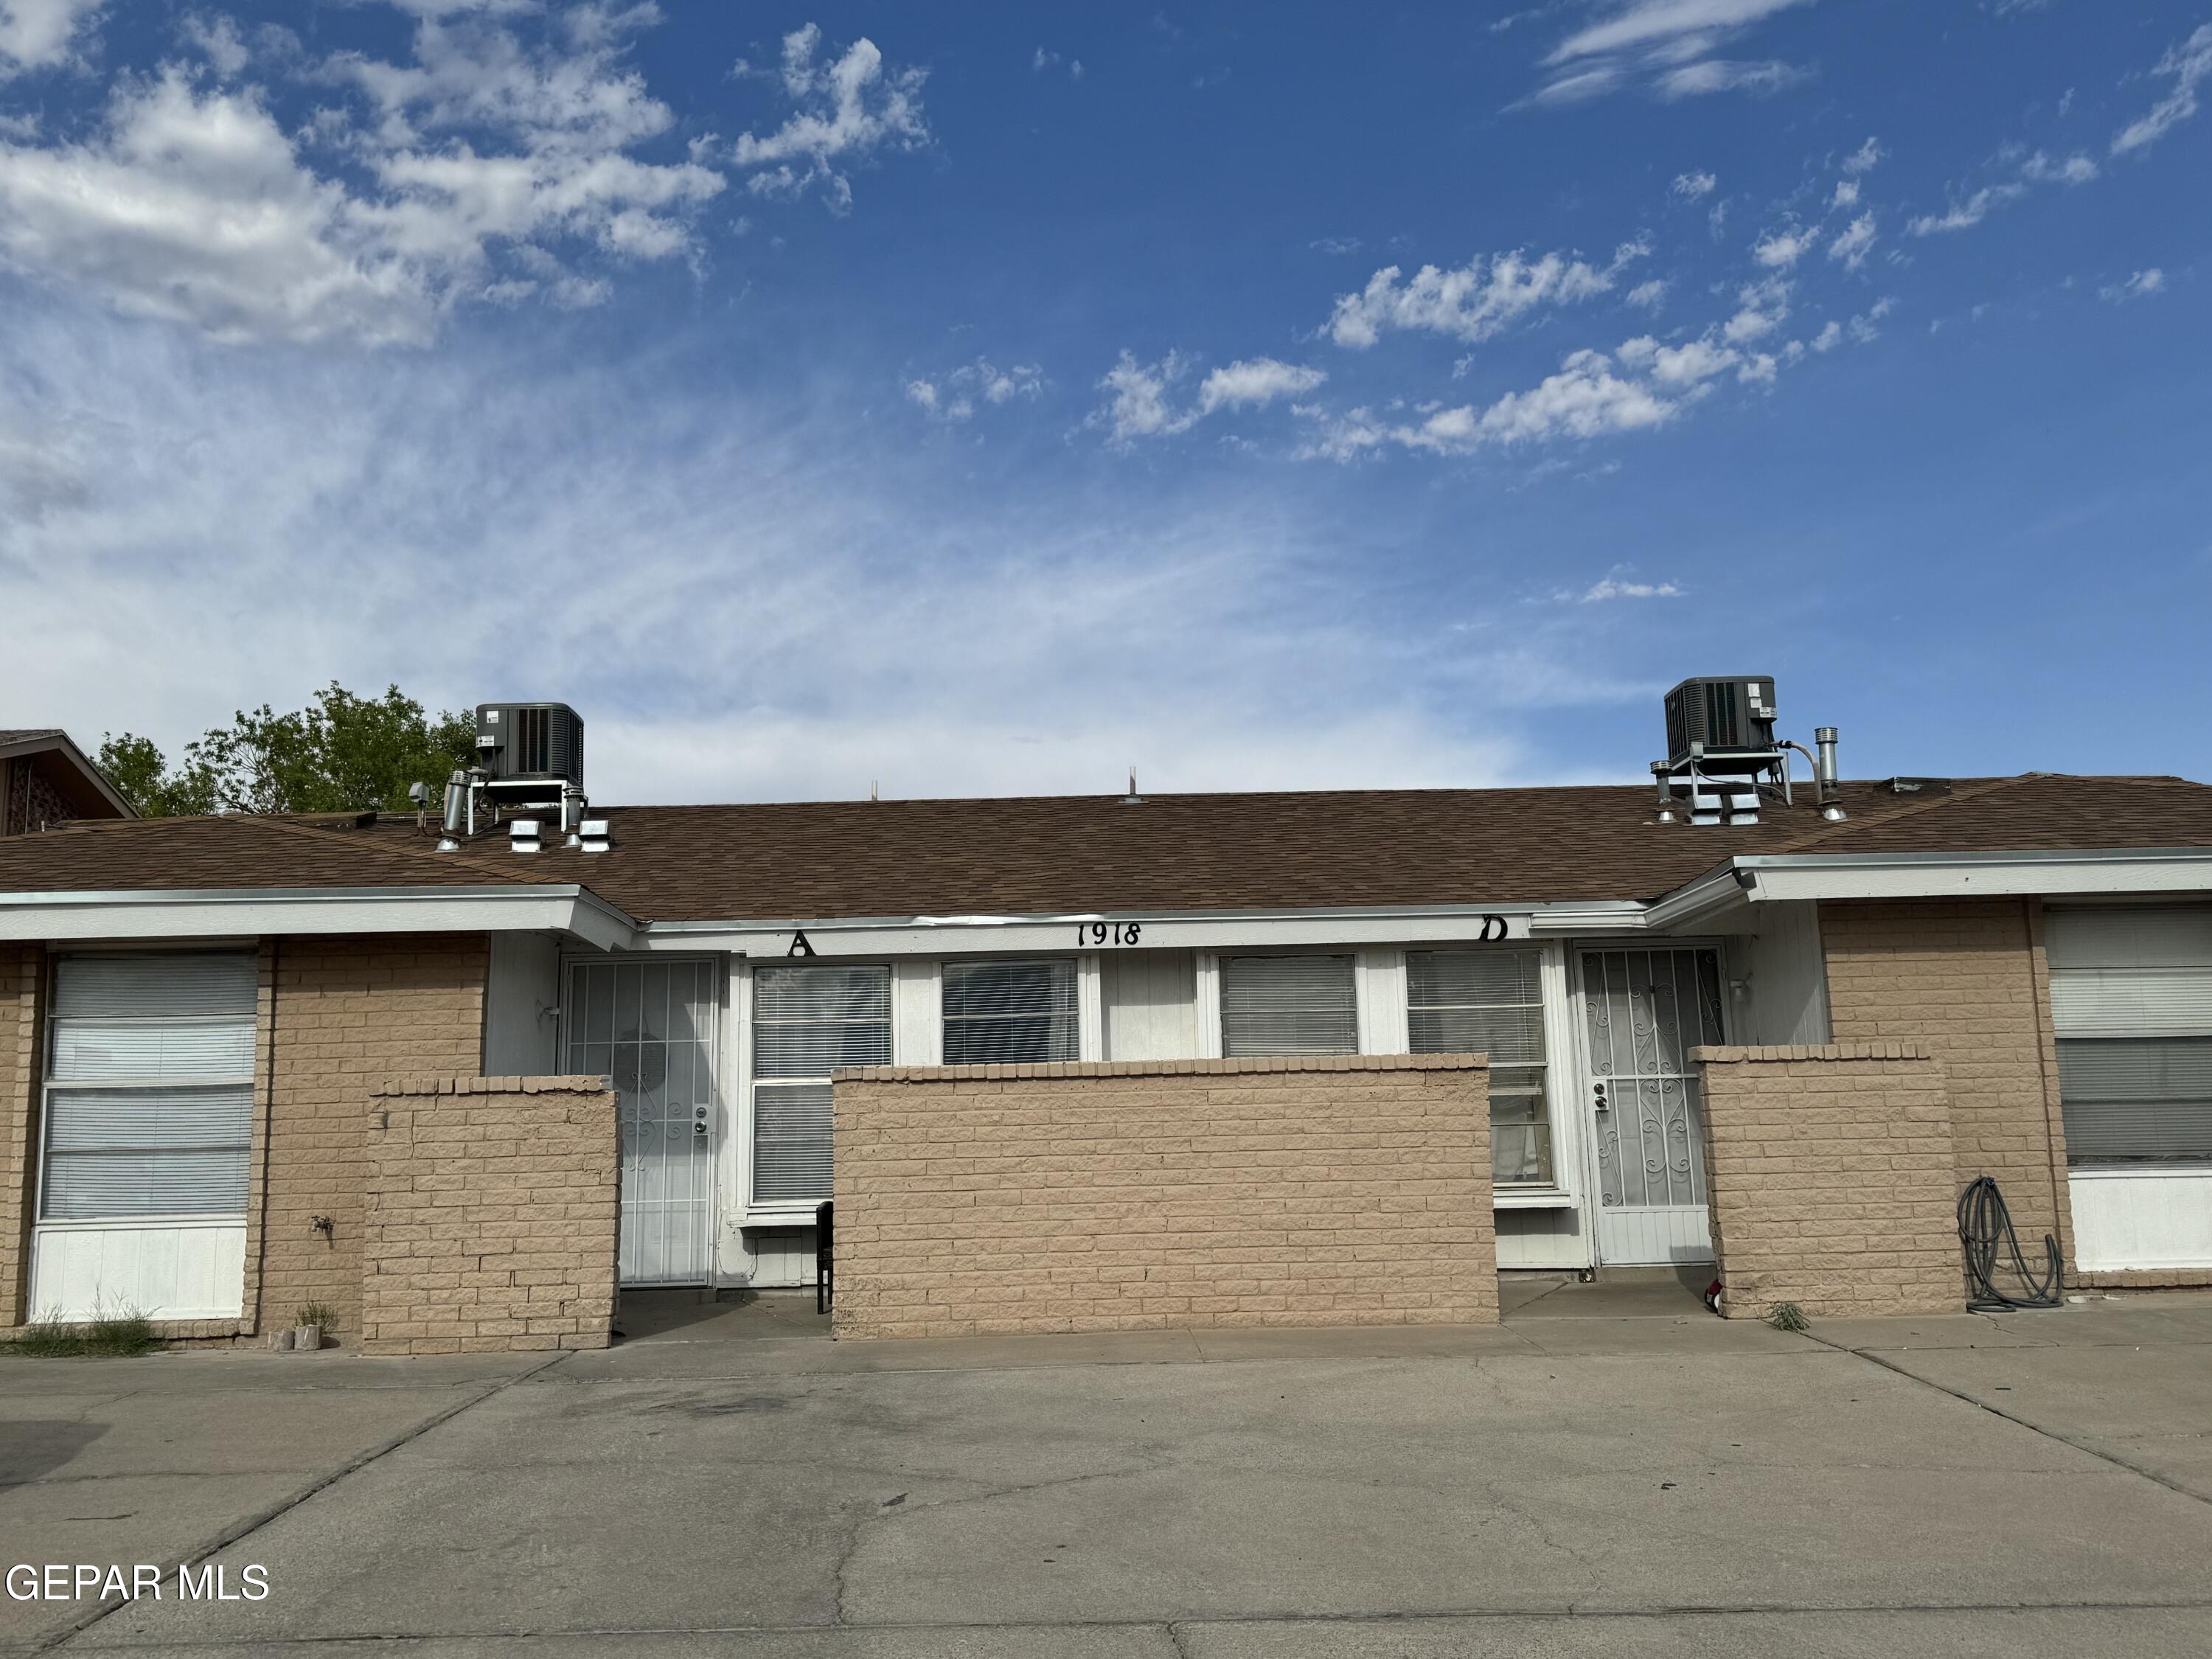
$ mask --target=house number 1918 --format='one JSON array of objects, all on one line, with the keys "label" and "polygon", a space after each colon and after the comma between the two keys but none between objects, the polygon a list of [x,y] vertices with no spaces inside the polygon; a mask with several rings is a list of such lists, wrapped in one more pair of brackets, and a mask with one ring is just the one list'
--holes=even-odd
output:
[{"label": "house number 1918", "polygon": [[1139,943],[1141,922],[1111,923],[1097,921],[1077,924],[1077,942],[1079,946],[1121,945],[1135,945]]}]

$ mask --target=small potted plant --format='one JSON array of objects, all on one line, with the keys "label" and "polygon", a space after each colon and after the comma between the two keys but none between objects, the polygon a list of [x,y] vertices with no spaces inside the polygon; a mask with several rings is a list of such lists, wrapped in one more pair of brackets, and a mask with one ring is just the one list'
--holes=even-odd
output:
[{"label": "small potted plant", "polygon": [[292,1346],[296,1351],[315,1351],[321,1347],[325,1330],[335,1328],[336,1313],[326,1304],[312,1301],[302,1305],[296,1310]]}]

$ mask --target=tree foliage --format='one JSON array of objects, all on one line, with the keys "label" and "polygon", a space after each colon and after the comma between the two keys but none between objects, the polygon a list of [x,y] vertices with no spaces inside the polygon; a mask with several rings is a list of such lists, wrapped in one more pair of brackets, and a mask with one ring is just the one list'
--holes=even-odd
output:
[{"label": "tree foliage", "polygon": [[474,764],[474,720],[466,711],[431,714],[393,684],[379,698],[360,698],[334,681],[304,709],[279,714],[268,703],[253,711],[237,711],[230,726],[212,728],[188,744],[173,769],[153,740],[127,732],[106,737],[98,762],[121,793],[144,816],[157,817],[228,812],[268,813],[408,809],[407,789],[418,780],[438,788],[452,771]]}]

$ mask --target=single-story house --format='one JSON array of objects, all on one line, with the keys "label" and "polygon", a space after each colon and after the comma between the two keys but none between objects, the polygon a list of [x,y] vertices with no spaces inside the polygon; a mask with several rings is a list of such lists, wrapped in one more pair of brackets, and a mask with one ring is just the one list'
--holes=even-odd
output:
[{"label": "single-story house", "polygon": [[813,1280],[816,1206],[836,1194],[840,1309],[853,1297],[856,1332],[1481,1316],[1498,1271],[1721,1262],[1731,1294],[1880,1307],[1961,1302],[1948,1206],[1976,1176],[1995,1176],[2030,1250],[2053,1235],[2070,1285],[2212,1285],[2212,788],[2176,778],[2051,775],[1728,783],[1718,800],[1653,787],[1567,787],[592,807],[583,838],[506,812],[453,835],[437,813],[84,821],[0,842],[0,1328],[129,1305],[181,1337],[242,1340],[319,1303],[341,1335],[398,1349],[605,1341],[599,1285],[796,1286]]}]

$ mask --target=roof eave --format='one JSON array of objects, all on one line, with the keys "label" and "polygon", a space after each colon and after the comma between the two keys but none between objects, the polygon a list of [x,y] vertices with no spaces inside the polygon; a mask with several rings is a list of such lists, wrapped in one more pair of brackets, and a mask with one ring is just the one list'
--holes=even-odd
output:
[{"label": "roof eave", "polygon": [[0,940],[44,941],[265,937],[274,935],[493,932],[558,932],[603,951],[634,948],[641,931],[638,922],[589,890],[576,884],[487,885],[479,886],[175,890],[111,890],[100,891],[0,893]]},{"label": "roof eave", "polygon": [[1725,873],[1739,882],[1748,902],[1993,896],[2058,896],[2212,891],[2212,848],[2162,848],[1980,852],[1828,853],[1745,855],[1734,859]]}]

